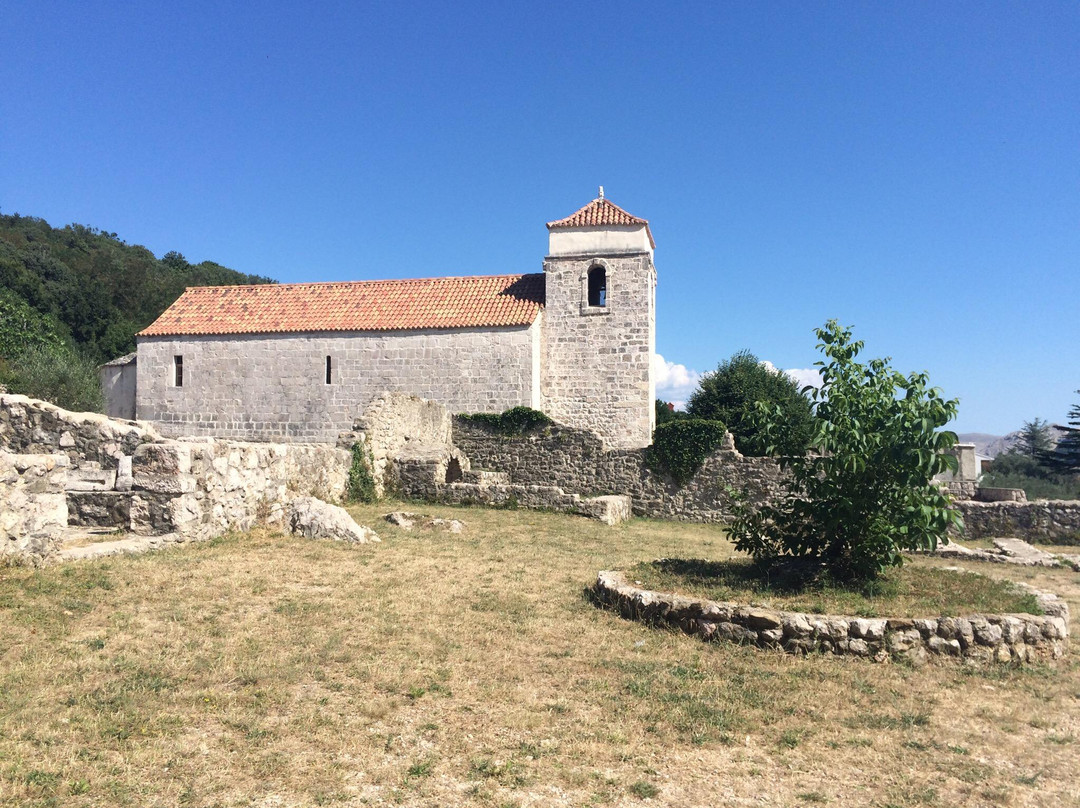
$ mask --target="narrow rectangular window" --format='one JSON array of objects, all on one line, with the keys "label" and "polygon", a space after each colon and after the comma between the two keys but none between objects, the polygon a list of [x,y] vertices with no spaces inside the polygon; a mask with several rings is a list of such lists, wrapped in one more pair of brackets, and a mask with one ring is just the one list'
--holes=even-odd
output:
[{"label": "narrow rectangular window", "polygon": [[332,382],[332,361],[331,356],[327,355],[325,362],[325,384],[330,385]]},{"label": "narrow rectangular window", "polygon": [[182,355],[175,355],[173,363],[174,387],[183,387],[183,359]]}]

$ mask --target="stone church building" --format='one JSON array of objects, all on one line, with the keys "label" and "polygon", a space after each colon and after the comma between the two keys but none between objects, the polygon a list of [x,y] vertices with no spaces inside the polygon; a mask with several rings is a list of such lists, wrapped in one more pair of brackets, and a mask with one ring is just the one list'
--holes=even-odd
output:
[{"label": "stone church building", "polygon": [[496,413],[521,404],[541,410],[558,422],[595,431],[608,449],[648,446],[653,432],[655,388],[650,362],[655,350],[655,246],[647,220],[633,216],[603,197],[599,197],[568,217],[548,223],[549,249],[540,274],[190,288],[137,338],[136,416],[155,423],[167,434],[283,441],[332,441],[351,426],[371,400],[384,391],[412,393],[442,403],[455,413]]}]

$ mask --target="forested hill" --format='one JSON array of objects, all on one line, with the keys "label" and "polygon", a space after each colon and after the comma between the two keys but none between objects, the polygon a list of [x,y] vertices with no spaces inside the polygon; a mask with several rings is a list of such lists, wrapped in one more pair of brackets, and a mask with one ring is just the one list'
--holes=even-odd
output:
[{"label": "forested hill", "polygon": [[267,278],[243,274],[209,261],[192,265],[178,252],[169,252],[159,259],[145,247],[125,243],[116,234],[77,224],[55,229],[40,218],[0,214],[0,360],[14,361],[25,349],[37,347],[75,350],[87,361],[100,363],[134,350],[134,334],[151,323],[189,286],[273,283]]}]

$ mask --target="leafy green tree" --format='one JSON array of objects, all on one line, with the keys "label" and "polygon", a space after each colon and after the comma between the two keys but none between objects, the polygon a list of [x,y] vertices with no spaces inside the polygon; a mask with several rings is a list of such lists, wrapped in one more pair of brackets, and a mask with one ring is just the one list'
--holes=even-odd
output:
[{"label": "leafy green tree", "polygon": [[752,353],[744,350],[721,362],[715,371],[707,374],[688,401],[687,412],[691,417],[723,422],[734,436],[737,448],[746,455],[760,456],[770,453],[762,434],[758,411],[759,401],[771,409],[779,408],[785,426],[782,434],[775,435],[771,451],[784,455],[805,453],[813,427],[812,402],[787,375],[770,369]]},{"label": "leafy green tree", "polygon": [[1034,458],[1041,458],[1054,449],[1054,444],[1050,423],[1037,417],[1031,421],[1024,422],[1020,431],[1015,449],[1019,453]]},{"label": "leafy green tree", "polygon": [[[927,373],[901,374],[890,367],[887,359],[874,359],[865,364],[856,361],[864,342],[852,340],[852,331],[831,320],[815,332],[827,361],[820,361],[823,388],[811,392],[816,403],[812,441],[816,452],[783,457],[781,463],[790,473],[785,481],[790,497],[753,512],[743,511],[730,529],[738,548],[762,562],[797,561],[815,570],[824,567],[835,580],[870,580],[890,566],[902,564],[901,550],[931,549],[944,539],[948,527],[960,524],[960,517],[932,478],[947,469],[956,470],[957,459],[947,452],[957,441],[955,433],[940,430],[956,415],[958,401],[942,399],[939,389],[929,387]],[[783,432],[783,414],[779,407],[761,407],[767,414],[763,429],[767,440]]]},{"label": "leafy green tree", "polygon": [[[1065,433],[1057,445],[1056,449],[1049,457],[1051,465],[1058,471],[1067,473],[1080,474],[1080,403],[1070,408],[1068,426],[1061,427]],[[1075,393],[1080,394],[1078,389]]]}]

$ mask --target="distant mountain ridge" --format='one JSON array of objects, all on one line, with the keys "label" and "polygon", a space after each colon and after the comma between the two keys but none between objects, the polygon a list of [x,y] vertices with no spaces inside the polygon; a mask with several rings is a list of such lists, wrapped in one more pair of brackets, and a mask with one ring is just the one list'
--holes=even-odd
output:
[{"label": "distant mountain ridge", "polygon": [[[958,433],[959,442],[974,444],[977,453],[986,457],[993,458],[1000,454],[1006,453],[1018,444],[1021,432],[1019,430],[1000,436],[984,433]],[[1066,432],[1051,425],[1050,429],[1053,443],[1055,445]]]}]

